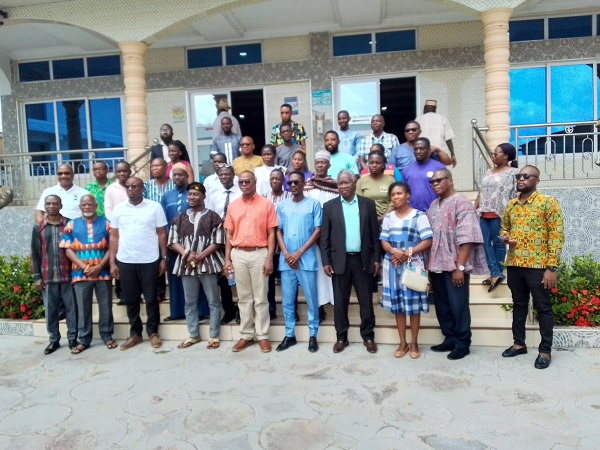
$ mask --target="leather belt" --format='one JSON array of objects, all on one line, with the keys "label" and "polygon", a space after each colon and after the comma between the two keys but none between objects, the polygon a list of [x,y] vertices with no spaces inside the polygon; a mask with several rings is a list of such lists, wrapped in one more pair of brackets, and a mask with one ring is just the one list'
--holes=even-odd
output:
[{"label": "leather belt", "polygon": [[249,252],[259,250],[267,247],[233,247],[237,250]]}]

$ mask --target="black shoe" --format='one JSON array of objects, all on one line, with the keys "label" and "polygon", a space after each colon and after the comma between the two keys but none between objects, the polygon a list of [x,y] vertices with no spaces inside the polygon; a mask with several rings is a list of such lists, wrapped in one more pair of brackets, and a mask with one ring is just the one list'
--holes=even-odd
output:
[{"label": "black shoe", "polygon": [[57,350],[60,346],[60,343],[58,342],[52,342],[45,348],[44,353],[46,355],[48,355],[52,353]]},{"label": "black shoe", "polygon": [[447,358],[451,360],[456,360],[461,359],[470,354],[470,350],[467,348],[455,348],[448,354]]},{"label": "black shoe", "polygon": [[77,340],[75,339],[68,341],[68,346],[70,350],[74,349],[78,344]]},{"label": "black shoe", "polygon": [[231,315],[225,314],[222,319],[221,322],[222,325],[228,324],[236,318],[235,314]]},{"label": "black shoe", "polygon": [[502,356],[505,357],[514,357],[520,355],[527,354],[527,347],[525,346],[518,349],[513,346],[511,346],[502,352]]},{"label": "black shoe", "polygon": [[308,348],[309,352],[313,353],[317,352],[319,348],[318,344],[317,339],[314,335],[313,337],[310,337],[309,342]]},{"label": "black shoe", "polygon": [[125,305],[125,303],[121,298],[116,304],[116,305],[123,306]]},{"label": "black shoe", "polygon": [[236,313],[235,318],[236,324],[240,324],[241,322],[240,313],[238,308],[236,308]]},{"label": "black shoe", "polygon": [[497,278],[496,282],[492,283],[491,284],[488,290],[488,294],[489,293],[495,290],[506,278],[504,275],[502,275]]},{"label": "black shoe", "polygon": [[275,311],[271,311],[270,314],[270,320],[274,320],[277,319],[277,315]]},{"label": "black shoe", "polygon": [[435,352],[448,352],[453,350],[454,349],[454,345],[450,343],[443,342],[443,343],[437,345],[431,346],[431,350]]},{"label": "black shoe", "polygon": [[277,345],[276,351],[280,352],[285,350],[294,345],[296,345],[297,341],[295,337],[294,336],[290,337],[286,336],[278,346]]},{"label": "black shoe", "polygon": [[550,364],[550,357],[548,357],[544,356],[540,353],[536,359],[534,365],[535,369],[546,369]]}]

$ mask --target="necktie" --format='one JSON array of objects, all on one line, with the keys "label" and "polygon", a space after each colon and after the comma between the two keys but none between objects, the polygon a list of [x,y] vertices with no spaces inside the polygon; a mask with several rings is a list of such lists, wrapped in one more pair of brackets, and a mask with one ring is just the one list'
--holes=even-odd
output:
[{"label": "necktie", "polygon": [[183,195],[180,191],[180,193],[178,193],[177,212],[180,213],[182,209],[183,198]]},{"label": "necktie", "polygon": [[227,193],[224,206],[224,210],[223,217],[225,217],[226,216],[229,203],[230,199],[230,195],[231,191],[229,190],[224,191]]}]

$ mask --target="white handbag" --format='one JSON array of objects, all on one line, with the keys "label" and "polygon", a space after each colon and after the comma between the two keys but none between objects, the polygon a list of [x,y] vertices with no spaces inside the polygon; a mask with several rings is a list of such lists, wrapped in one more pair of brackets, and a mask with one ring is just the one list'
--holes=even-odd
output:
[{"label": "white handbag", "polygon": [[409,248],[409,255],[407,261],[406,267],[403,272],[401,279],[401,284],[410,289],[419,292],[426,292],[429,283],[428,274],[425,269],[423,261],[419,254],[416,258],[419,262],[420,267],[413,267],[410,265],[412,260],[412,248]]}]

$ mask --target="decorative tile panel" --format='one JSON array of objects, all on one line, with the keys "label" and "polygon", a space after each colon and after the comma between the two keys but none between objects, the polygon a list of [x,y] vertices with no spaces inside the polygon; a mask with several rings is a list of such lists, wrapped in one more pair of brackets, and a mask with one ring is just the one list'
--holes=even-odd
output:
[{"label": "decorative tile panel", "polygon": [[186,67],[185,47],[176,47],[174,48],[166,48],[148,49],[146,53],[146,69],[147,73],[171,71],[180,70],[184,70]]},{"label": "decorative tile panel", "polygon": [[17,321],[4,319],[0,319],[0,335],[28,336],[33,336],[33,322]]},{"label": "decorative tile panel", "polygon": [[417,44],[419,50],[429,50],[443,48],[468,47],[481,45],[484,38],[483,24],[479,21],[473,21],[471,22],[464,22],[421,26],[417,28]]},{"label": "decorative tile panel", "polygon": [[291,61],[306,60],[310,58],[310,38],[307,34],[306,36],[300,36],[284,37],[262,40],[262,46],[263,62],[267,63],[278,62]]}]

